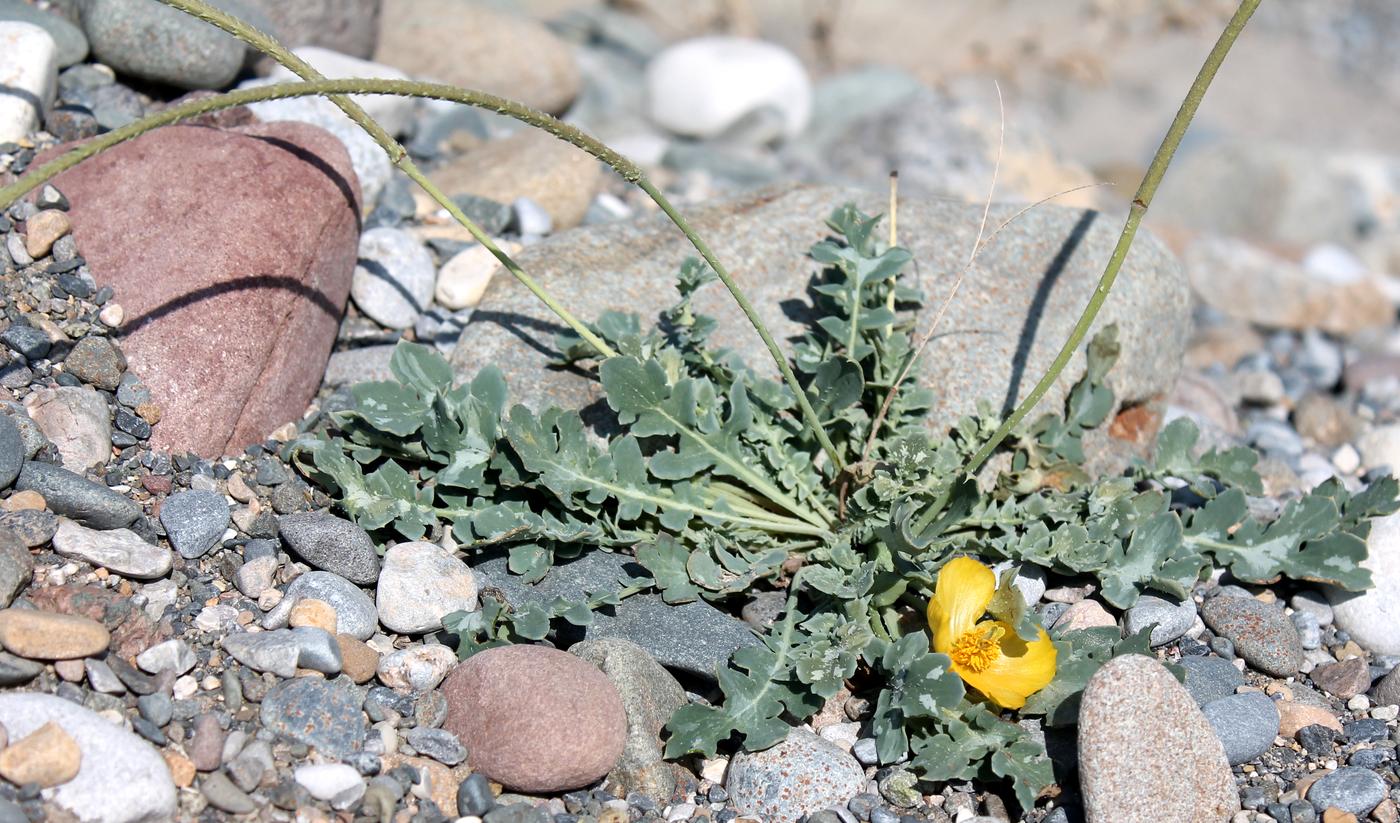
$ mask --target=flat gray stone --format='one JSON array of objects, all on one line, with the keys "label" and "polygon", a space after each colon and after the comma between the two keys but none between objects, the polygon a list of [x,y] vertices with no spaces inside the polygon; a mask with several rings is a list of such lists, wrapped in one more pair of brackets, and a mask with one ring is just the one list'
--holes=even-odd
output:
[{"label": "flat gray stone", "polygon": [[300,647],[292,631],[283,629],[255,633],[239,632],[226,635],[222,642],[223,648],[239,662],[258,672],[270,672],[284,678],[290,678],[295,676],[300,654]]},{"label": "flat gray stone", "polygon": [[[1120,231],[1120,218],[1050,205],[1032,210],[1000,233],[978,258],[976,274],[965,281],[922,360],[918,383],[935,391],[928,426],[944,430],[985,400],[1000,410],[1025,396],[1049,365],[1095,287]],[[824,222],[833,210],[852,199],[869,213],[884,213],[888,195],[827,187],[796,185],[765,189],[686,210],[686,216],[736,278],[777,340],[787,340],[807,330],[792,310],[819,266],[805,255],[812,244],[831,234]],[[638,313],[646,325],[677,299],[672,284],[681,262],[697,252],[664,217],[565,232],[524,250],[516,260],[579,318],[592,322],[607,308]],[[1122,353],[1108,380],[1119,403],[1145,402],[1167,393],[1179,371],[1189,323],[1189,293],[1178,261],[1159,243],[1141,232],[1095,327],[1117,323]],[[558,319],[512,277],[495,277],[452,354],[453,366],[464,379],[488,364],[505,370],[512,402],[580,410],[603,400],[597,381],[572,371],[545,368],[556,354],[552,335],[565,329]],[[948,295],[977,235],[982,206],[910,197],[901,200],[899,219],[901,240],[917,261],[920,287],[933,307]],[[778,375],[763,346],[722,285],[716,282],[695,294],[694,309],[717,318],[714,344],[732,347],[762,374]],[[1061,408],[1066,392],[1083,374],[1084,356],[1077,353],[1044,401],[1044,410]],[[1019,209],[1006,205],[992,209],[989,223],[995,227]],[[936,313],[925,309],[918,317],[924,329]]]},{"label": "flat gray stone", "polygon": [[6,414],[0,414],[0,490],[6,489],[15,482],[27,457],[24,440],[18,428],[11,417]]},{"label": "flat gray stone", "polygon": [[828,807],[840,808],[866,787],[864,770],[855,758],[833,743],[818,736],[805,727],[795,727],[781,743],[764,751],[736,754],[728,769],[724,785],[730,796],[733,808],[741,814],[767,821],[796,821]]},{"label": "flat gray stone", "polygon": [[82,525],[97,529],[113,529],[127,527],[142,514],[138,504],[122,495],[63,468],[49,464],[31,461],[26,463],[17,481],[16,489],[37,491],[44,497],[50,510],[57,514],[68,517]]},{"label": "flat gray stone", "polygon": [[1325,775],[1309,788],[1307,798],[1319,813],[1332,806],[1360,817],[1366,816],[1386,798],[1387,783],[1377,774],[1369,770],[1356,767],[1343,767]]}]

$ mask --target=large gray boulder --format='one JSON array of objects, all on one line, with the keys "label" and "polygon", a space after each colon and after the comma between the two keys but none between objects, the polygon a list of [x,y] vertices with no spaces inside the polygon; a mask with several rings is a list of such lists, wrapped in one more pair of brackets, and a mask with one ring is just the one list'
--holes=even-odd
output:
[{"label": "large gray boulder", "polygon": [[[1067,336],[1095,287],[1120,231],[1120,217],[1046,205],[1026,213],[991,240],[977,260],[923,357],[919,381],[937,394],[929,427],[943,431],[986,399],[994,409],[1010,408],[1034,386]],[[824,218],[849,200],[871,213],[882,211],[886,195],[831,187],[795,185],[758,190],[729,200],[684,209],[689,220],[728,267],[780,343],[802,335],[807,280],[820,267],[805,254],[810,246],[830,234]],[[589,227],[567,232],[524,250],[516,260],[578,317],[591,321],[606,309],[632,311],[649,323],[676,298],[673,282],[680,263],[696,251],[664,217],[653,217],[630,223]],[[1120,404],[1148,403],[1164,396],[1177,378],[1189,325],[1189,290],[1178,261],[1154,238],[1140,233],[1095,328],[1117,322],[1123,354],[1108,378]],[[460,379],[491,363],[505,371],[513,402],[581,409],[603,400],[598,383],[583,372],[546,367],[556,353],[552,337],[565,326],[511,276],[497,273],[451,357]],[[965,264],[978,231],[982,206],[941,200],[907,198],[899,204],[899,240],[915,257],[907,275],[927,295],[919,326],[926,329]],[[713,283],[696,295],[695,308],[719,320],[713,342],[738,349],[750,365],[777,376],[762,344],[721,284]],[[1082,348],[1044,401],[1041,410],[1062,410],[1065,393],[1084,373]],[[987,235],[1020,210],[1015,206],[992,208]]]}]

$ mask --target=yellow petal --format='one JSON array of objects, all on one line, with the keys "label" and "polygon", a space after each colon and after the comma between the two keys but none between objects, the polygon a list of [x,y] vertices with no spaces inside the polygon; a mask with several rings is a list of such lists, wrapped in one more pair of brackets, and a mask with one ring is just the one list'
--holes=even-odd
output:
[{"label": "yellow petal", "polygon": [[939,572],[934,593],[927,610],[928,621],[933,634],[933,645],[936,652],[946,653],[957,637],[973,627],[984,612],[995,591],[997,578],[989,567],[968,557],[956,557],[945,564]]},{"label": "yellow petal", "polygon": [[1057,650],[1045,631],[1041,629],[1037,640],[1028,643],[1017,636],[1012,626],[997,622],[1004,630],[1001,640],[1001,655],[980,673],[958,669],[959,676],[1001,708],[1020,709],[1028,697],[1048,685],[1055,675]]}]

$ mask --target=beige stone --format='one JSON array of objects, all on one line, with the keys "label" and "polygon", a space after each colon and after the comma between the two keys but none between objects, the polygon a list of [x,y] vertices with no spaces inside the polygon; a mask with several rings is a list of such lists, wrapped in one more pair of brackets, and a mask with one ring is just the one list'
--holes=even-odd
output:
[{"label": "beige stone", "polygon": [[1218,823],[1239,810],[1238,792],[1222,744],[1190,694],[1162,664],[1144,655],[1125,655],[1110,660],[1090,680],[1083,693],[1079,719],[1080,780],[1087,823],[1150,823],[1167,820],[1183,823]]},{"label": "beige stone", "polygon": [[14,492],[11,496],[0,502],[0,509],[9,512],[24,510],[45,510],[47,505],[46,501],[40,493],[30,490]]},{"label": "beige stone", "polygon": [[71,223],[66,212],[54,209],[47,209],[39,212],[26,221],[26,250],[29,255],[37,259],[49,254],[55,242],[71,231]]},{"label": "beige stone", "polygon": [[600,162],[584,152],[542,131],[528,129],[502,139],[492,141],[473,151],[452,160],[429,175],[432,181],[450,195],[473,194],[507,204],[520,197],[527,197],[539,204],[551,217],[555,230],[572,228],[581,222],[601,180]]},{"label": "beige stone", "polygon": [[1340,722],[1334,714],[1325,708],[1285,700],[1275,702],[1280,718],[1279,735],[1288,738],[1294,737],[1300,729],[1310,725],[1322,725],[1340,734],[1343,730]]},{"label": "beige stone", "polygon": [[337,613],[334,607],[323,601],[313,598],[305,598],[297,601],[289,613],[288,622],[291,627],[312,627],[319,628],[334,634],[337,627]]},{"label": "beige stone", "polygon": [[560,113],[572,102],[580,87],[579,71],[570,47],[540,23],[515,15],[495,11],[469,0],[387,0],[383,6],[381,31],[374,60],[416,76],[501,95],[551,113]]},{"label": "beige stone", "polygon": [[47,789],[65,783],[77,776],[81,763],[81,752],[76,741],[56,723],[48,722],[24,738],[14,742],[0,753],[0,776],[17,785],[33,783]]},{"label": "beige stone", "polygon": [[1073,604],[1061,614],[1054,624],[1054,628],[1061,631],[1069,631],[1100,627],[1117,626],[1116,621],[1098,601],[1090,599],[1085,599]]},{"label": "beige stone", "polygon": [[111,640],[111,635],[102,624],[87,617],[34,610],[9,608],[0,612],[0,644],[5,650],[24,658],[40,660],[59,660],[89,657],[106,650]]}]

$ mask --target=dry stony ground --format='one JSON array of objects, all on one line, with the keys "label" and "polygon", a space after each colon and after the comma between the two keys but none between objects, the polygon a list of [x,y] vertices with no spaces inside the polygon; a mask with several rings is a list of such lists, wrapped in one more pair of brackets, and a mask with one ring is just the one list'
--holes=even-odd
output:
[{"label": "dry stony ground", "polygon": [[[877,766],[866,701],[843,692],[781,745],[759,755],[668,763],[659,758],[661,725],[764,620],[770,604],[751,602],[738,614],[635,597],[566,650],[522,645],[458,662],[441,618],[476,607],[488,587],[520,601],[617,583],[626,558],[591,554],[527,590],[496,557],[461,554],[451,542],[377,543],[280,458],[280,447],[340,401],[346,383],[384,377],[395,340],[434,343],[464,375],[493,360],[530,396],[587,398],[592,388],[541,368],[549,322],[473,243],[323,100],[257,104],[145,137],[64,175],[0,217],[0,821],[339,820],[600,823],[646,820],[903,823],[960,821],[1396,821],[1400,638],[1400,519],[1377,523],[1369,540],[1376,589],[1356,599],[1296,584],[1245,587],[1217,573],[1184,602],[1150,596],[1123,613],[1074,580],[1025,578],[1023,591],[1047,626],[1156,626],[1155,657],[1185,670],[1184,685],[1146,656],[1115,661],[1085,693],[1078,730],[1047,735],[1059,782],[1032,810],[1019,810],[1001,783],[914,784],[901,766]],[[829,208],[863,186],[877,209],[889,169],[901,170],[906,234],[935,296],[973,238],[1002,132],[990,79],[1000,80],[1007,102],[998,199],[1020,204],[1098,179],[1120,185],[1070,194],[1065,205],[1118,208],[1229,8],[1215,0],[976,4],[619,0],[347,0],[343,3],[230,0],[228,6],[280,35],[327,74],[430,77],[494,90],[575,121],[635,158],[709,228],[776,321],[809,272],[799,260]],[[1165,244],[1145,241],[1109,308],[1127,328],[1120,388],[1142,406],[1113,430],[1132,433],[1186,415],[1216,444],[1246,443],[1260,450],[1267,494],[1251,503],[1263,517],[1332,476],[1353,489],[1400,466],[1400,175],[1396,12],[1383,0],[1313,3],[1267,2],[1218,81],[1148,222]],[[365,104],[456,201],[573,306],[652,308],[684,253],[638,195],[578,151],[468,110],[380,97]],[[0,185],[52,155],[50,146],[112,130],[190,91],[256,86],[274,72],[226,37],[137,0],[0,1],[0,83],[24,92],[0,97]],[[1043,206],[985,253],[949,323],[993,332],[938,357],[953,408],[1005,383],[1013,338],[1040,285],[1025,274],[1051,258],[1083,214]],[[1065,268],[1028,367],[1034,373],[1095,278],[1117,220],[1098,220]],[[766,41],[696,40],[705,35],[760,36]]]}]

